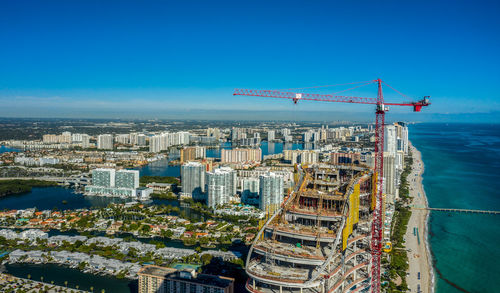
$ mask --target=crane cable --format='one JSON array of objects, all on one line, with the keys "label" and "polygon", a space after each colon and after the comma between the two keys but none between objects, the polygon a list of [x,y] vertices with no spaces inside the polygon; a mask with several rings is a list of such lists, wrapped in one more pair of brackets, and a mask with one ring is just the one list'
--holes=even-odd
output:
[{"label": "crane cable", "polygon": [[276,90],[283,91],[299,90],[304,89],[314,89],[319,88],[330,87],[346,85],[350,85],[364,83],[371,83],[375,81],[371,80],[369,81],[354,82],[348,83],[338,84],[330,85],[314,86],[310,87],[292,88],[282,89],[278,89]]}]

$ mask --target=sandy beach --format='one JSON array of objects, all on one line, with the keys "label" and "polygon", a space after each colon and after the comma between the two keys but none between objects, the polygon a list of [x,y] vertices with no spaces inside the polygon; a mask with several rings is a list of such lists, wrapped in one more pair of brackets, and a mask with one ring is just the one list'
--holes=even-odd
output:
[{"label": "sandy beach", "polygon": [[[407,275],[407,282],[411,292],[434,292],[433,274],[428,243],[428,226],[427,224],[429,211],[425,210],[419,210],[413,209],[411,217],[409,221],[407,231],[405,235],[406,247],[408,251],[409,265],[409,275]],[[410,185],[410,195],[413,199],[410,205],[414,207],[428,207],[427,200],[422,182],[422,175],[424,171],[424,165],[421,159],[421,154],[410,142],[410,152],[412,153],[413,161],[412,170],[408,177],[408,181]],[[417,232],[414,236],[414,231]]]}]

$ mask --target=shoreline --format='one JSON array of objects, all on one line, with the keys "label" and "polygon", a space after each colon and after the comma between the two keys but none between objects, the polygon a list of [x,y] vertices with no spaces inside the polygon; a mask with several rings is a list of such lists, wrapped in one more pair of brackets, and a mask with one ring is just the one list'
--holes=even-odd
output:
[{"label": "shoreline", "polygon": [[[412,210],[412,214],[410,218],[405,236],[405,241],[408,252],[409,269],[407,277],[407,282],[411,292],[418,292],[419,287],[421,292],[434,292],[435,288],[435,278],[429,240],[429,226],[430,212],[427,210]],[[421,157],[421,153],[410,142],[409,145],[413,160],[412,170],[409,177],[410,193],[412,200],[410,207],[428,207],[428,202],[423,183],[423,175],[425,167]],[[423,238],[422,245],[420,245],[420,235]],[[417,233],[414,236],[414,229]]]}]

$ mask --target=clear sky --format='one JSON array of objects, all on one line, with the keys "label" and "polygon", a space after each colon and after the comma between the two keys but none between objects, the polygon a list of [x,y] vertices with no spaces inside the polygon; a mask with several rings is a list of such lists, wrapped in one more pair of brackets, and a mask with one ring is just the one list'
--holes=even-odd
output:
[{"label": "clear sky", "polygon": [[[273,118],[272,111],[283,113],[325,111],[356,115],[373,111],[371,106],[307,103],[294,107],[287,101],[231,95],[234,88],[282,89],[353,82],[380,78],[409,96],[416,98],[431,94],[433,103],[421,117],[426,119],[461,120],[460,112],[475,120],[500,120],[500,1],[225,1],[28,1],[0,1],[0,117],[77,117],[192,118],[208,116],[224,118],[235,112],[258,111],[257,118]],[[376,96],[376,87],[369,87],[354,94],[372,97]],[[387,100],[396,101],[406,99],[392,95],[386,88]],[[322,92],[336,91],[332,87]],[[407,113],[409,109],[393,111]]]}]

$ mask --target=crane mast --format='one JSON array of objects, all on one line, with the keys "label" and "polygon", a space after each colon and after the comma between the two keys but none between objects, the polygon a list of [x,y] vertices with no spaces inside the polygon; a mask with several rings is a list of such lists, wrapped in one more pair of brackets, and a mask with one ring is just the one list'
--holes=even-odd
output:
[{"label": "crane mast", "polygon": [[[269,90],[235,89],[233,95],[239,95],[291,99],[296,105],[300,100],[311,101],[334,102],[346,103],[365,104],[376,105],[375,136],[375,154],[374,175],[376,179],[375,186],[375,207],[372,214],[371,241],[371,255],[372,259],[371,268],[371,291],[375,293],[380,292],[380,274],[382,243],[383,232],[382,217],[383,175],[384,153],[385,114],[388,110],[387,105],[402,106],[409,106],[413,107],[414,112],[420,112],[422,107],[430,105],[428,95],[416,102],[388,103],[384,103],[382,87],[382,83],[390,87],[380,79],[376,79],[368,82],[367,84],[377,83],[378,89],[377,98],[332,95],[303,93],[298,93],[287,91]],[[395,91],[399,92],[391,87]]]}]

